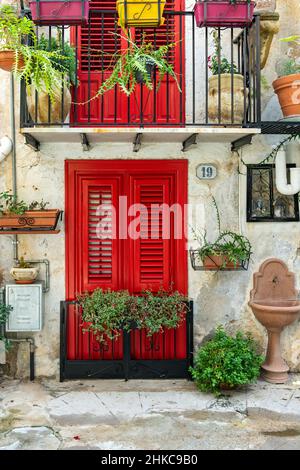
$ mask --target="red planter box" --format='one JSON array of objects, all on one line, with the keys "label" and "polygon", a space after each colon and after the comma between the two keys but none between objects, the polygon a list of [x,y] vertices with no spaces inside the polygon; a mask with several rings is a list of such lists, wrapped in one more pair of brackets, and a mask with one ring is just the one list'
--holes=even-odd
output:
[{"label": "red planter box", "polygon": [[67,1],[61,0],[30,0],[29,3],[32,15],[32,18],[35,23],[39,25],[80,25],[88,22],[89,12],[89,4],[88,0],[71,0]]},{"label": "red planter box", "polygon": [[255,3],[253,0],[250,4],[245,1],[239,1],[235,4],[230,4],[228,0],[209,0],[207,1],[198,1],[195,5],[194,10],[196,23],[198,27],[203,27],[207,26],[214,27],[243,27],[251,23],[253,18]]}]

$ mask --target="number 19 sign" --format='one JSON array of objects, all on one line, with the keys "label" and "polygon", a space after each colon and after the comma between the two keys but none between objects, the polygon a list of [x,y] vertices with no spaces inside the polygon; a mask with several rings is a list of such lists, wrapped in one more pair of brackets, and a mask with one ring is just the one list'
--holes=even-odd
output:
[{"label": "number 19 sign", "polygon": [[211,180],[216,178],[217,174],[217,169],[214,165],[208,164],[202,164],[197,167],[196,172],[197,177],[202,180]]}]

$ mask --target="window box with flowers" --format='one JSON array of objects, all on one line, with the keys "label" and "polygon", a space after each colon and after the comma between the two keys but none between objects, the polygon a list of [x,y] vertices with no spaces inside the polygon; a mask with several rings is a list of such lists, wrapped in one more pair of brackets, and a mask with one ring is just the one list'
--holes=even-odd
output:
[{"label": "window box with flowers", "polygon": [[251,0],[200,0],[196,2],[194,9],[196,23],[198,27],[243,27],[249,25],[253,19],[255,2]]}]

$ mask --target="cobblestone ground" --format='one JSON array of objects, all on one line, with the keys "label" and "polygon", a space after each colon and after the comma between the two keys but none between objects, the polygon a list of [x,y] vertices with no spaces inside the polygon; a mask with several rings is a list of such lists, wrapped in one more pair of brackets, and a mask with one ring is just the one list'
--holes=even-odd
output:
[{"label": "cobblestone ground", "polygon": [[126,383],[121,381],[72,381],[61,384],[54,381],[44,380],[33,383],[2,379],[0,383],[0,450],[9,449],[151,449],[171,450],[224,449],[300,449],[300,376],[291,376],[288,384],[279,386],[271,385],[261,381],[246,390],[232,393],[218,399],[211,395],[198,392],[193,383],[182,381],[131,381]]}]

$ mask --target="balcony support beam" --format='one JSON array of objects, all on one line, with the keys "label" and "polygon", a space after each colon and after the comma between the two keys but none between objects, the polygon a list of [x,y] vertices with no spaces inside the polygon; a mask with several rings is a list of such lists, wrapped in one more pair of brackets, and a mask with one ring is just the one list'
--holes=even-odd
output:
[{"label": "balcony support beam", "polygon": [[25,140],[25,145],[29,146],[32,149],[37,152],[38,151],[40,150],[40,143],[35,137],[28,133],[23,133]]},{"label": "balcony support beam", "polygon": [[80,137],[81,143],[83,150],[84,151],[89,151],[91,147],[88,139],[86,134],[84,133],[80,133]]},{"label": "balcony support beam", "polygon": [[133,144],[133,152],[138,152],[140,150],[142,142],[143,134],[144,133],[137,133],[134,139]]},{"label": "balcony support beam", "polygon": [[185,140],[183,141],[182,146],[182,152],[186,152],[189,148],[190,146],[198,144],[197,143],[197,138],[198,134],[196,133],[194,133]]},{"label": "balcony support beam", "polygon": [[251,145],[252,143],[252,141],[253,135],[247,135],[232,142],[231,149],[231,151],[237,151],[246,145]]}]

